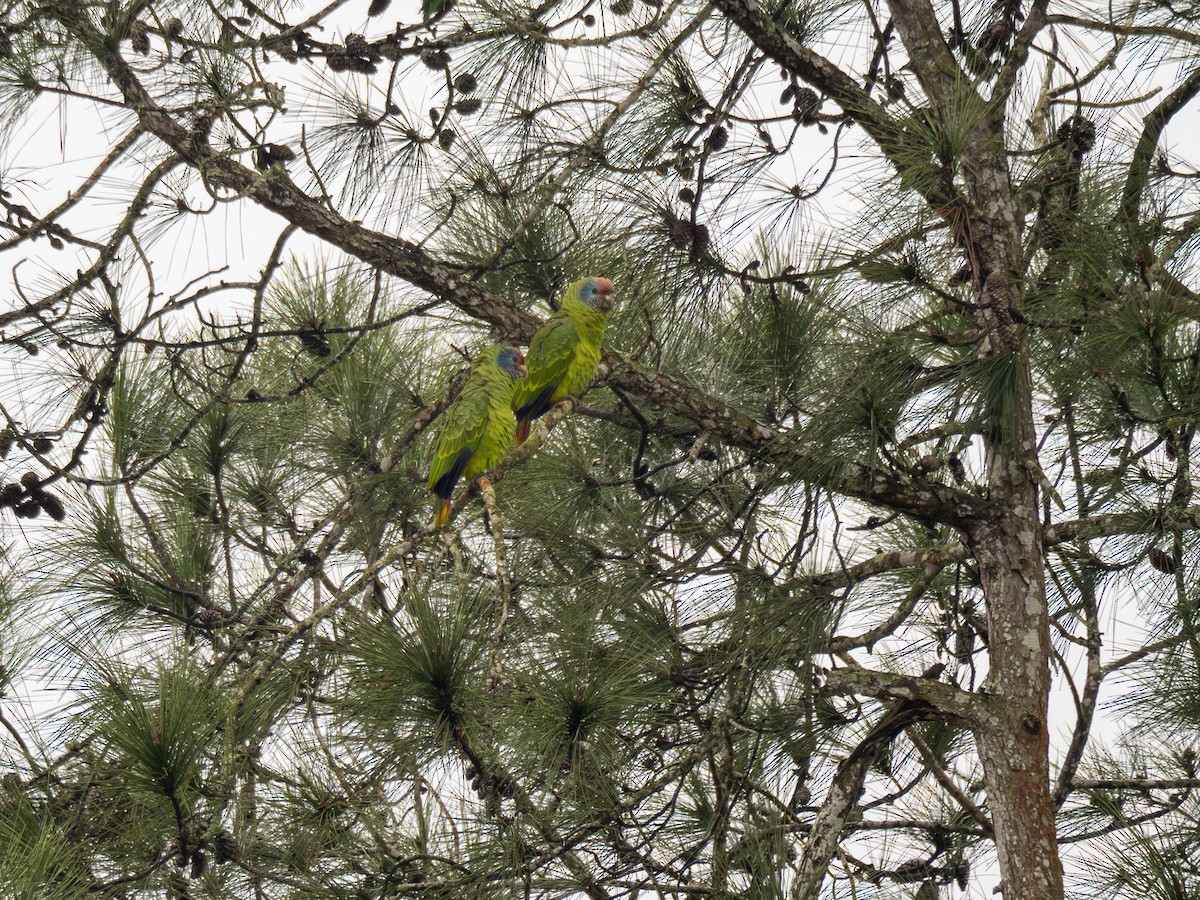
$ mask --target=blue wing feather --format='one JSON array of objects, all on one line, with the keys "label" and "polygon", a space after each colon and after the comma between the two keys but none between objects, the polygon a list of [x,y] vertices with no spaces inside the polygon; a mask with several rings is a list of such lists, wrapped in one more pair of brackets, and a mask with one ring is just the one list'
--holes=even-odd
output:
[{"label": "blue wing feather", "polygon": [[472,457],[474,447],[469,447],[459,452],[449,469],[434,484],[431,490],[437,496],[447,502],[452,496],[454,488]]},{"label": "blue wing feather", "polygon": [[517,411],[517,418],[522,420],[539,418],[547,412],[553,404],[551,400],[558,386],[558,381],[547,386],[531,399],[522,405]]}]

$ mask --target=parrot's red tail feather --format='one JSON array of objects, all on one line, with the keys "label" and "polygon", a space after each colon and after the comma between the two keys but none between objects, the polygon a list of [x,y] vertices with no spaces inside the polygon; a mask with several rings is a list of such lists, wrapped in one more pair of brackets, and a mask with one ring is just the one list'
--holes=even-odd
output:
[{"label": "parrot's red tail feather", "polygon": [[518,424],[515,440],[516,446],[519,446],[527,440],[531,429],[531,420],[527,419],[521,419]]}]

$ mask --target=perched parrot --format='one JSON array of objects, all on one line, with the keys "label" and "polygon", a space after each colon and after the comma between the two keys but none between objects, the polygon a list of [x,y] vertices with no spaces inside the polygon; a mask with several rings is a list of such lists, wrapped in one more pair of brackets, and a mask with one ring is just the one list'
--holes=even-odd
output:
[{"label": "perched parrot", "polygon": [[527,374],[523,355],[517,350],[506,347],[490,347],[483,350],[473,361],[466,385],[444,414],[442,426],[428,480],[428,488],[439,500],[435,516],[435,527],[440,527],[448,521],[453,491],[461,476],[471,479],[497,465],[512,446],[516,423],[512,407],[512,396],[517,382]]},{"label": "perched parrot", "polygon": [[518,445],[526,440],[533,420],[543,415],[557,402],[567,396],[578,396],[586,389],[594,375],[600,357],[601,343],[608,313],[612,309],[614,286],[609,279],[589,276],[570,285],[563,296],[560,307],[536,332],[530,344],[527,363],[528,374],[514,392],[513,405],[518,421],[516,441]]}]

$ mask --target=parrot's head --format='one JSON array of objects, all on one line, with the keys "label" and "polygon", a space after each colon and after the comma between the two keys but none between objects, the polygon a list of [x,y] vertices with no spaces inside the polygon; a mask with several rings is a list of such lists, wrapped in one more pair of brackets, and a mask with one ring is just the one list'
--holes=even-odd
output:
[{"label": "parrot's head", "polygon": [[579,295],[581,301],[594,309],[607,314],[611,309],[615,298],[613,282],[607,278],[594,277],[583,280]]},{"label": "parrot's head", "polygon": [[514,348],[500,348],[496,356],[497,365],[513,379],[517,380],[526,377],[527,370],[524,364],[525,360],[523,354]]}]

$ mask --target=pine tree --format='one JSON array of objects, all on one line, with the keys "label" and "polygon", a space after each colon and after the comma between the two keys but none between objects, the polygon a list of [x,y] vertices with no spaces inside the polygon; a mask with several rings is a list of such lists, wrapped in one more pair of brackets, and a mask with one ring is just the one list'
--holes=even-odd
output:
[{"label": "pine tree", "polygon": [[[1200,518],[1190,464],[1200,412],[1199,162],[1184,139],[1200,88],[1200,12],[1188,4],[777,0],[390,3],[347,0],[330,4],[29,0],[0,6],[0,244],[11,273],[2,337],[0,509],[6,540],[0,590],[0,887],[3,897],[753,898],[989,896],[998,878],[1005,898],[1200,896],[1196,737],[1200,722]],[[478,347],[527,343],[566,285],[586,274],[611,278],[618,296],[594,386],[537,421],[531,439],[455,500],[450,528],[435,530],[425,480],[436,430]]]}]

